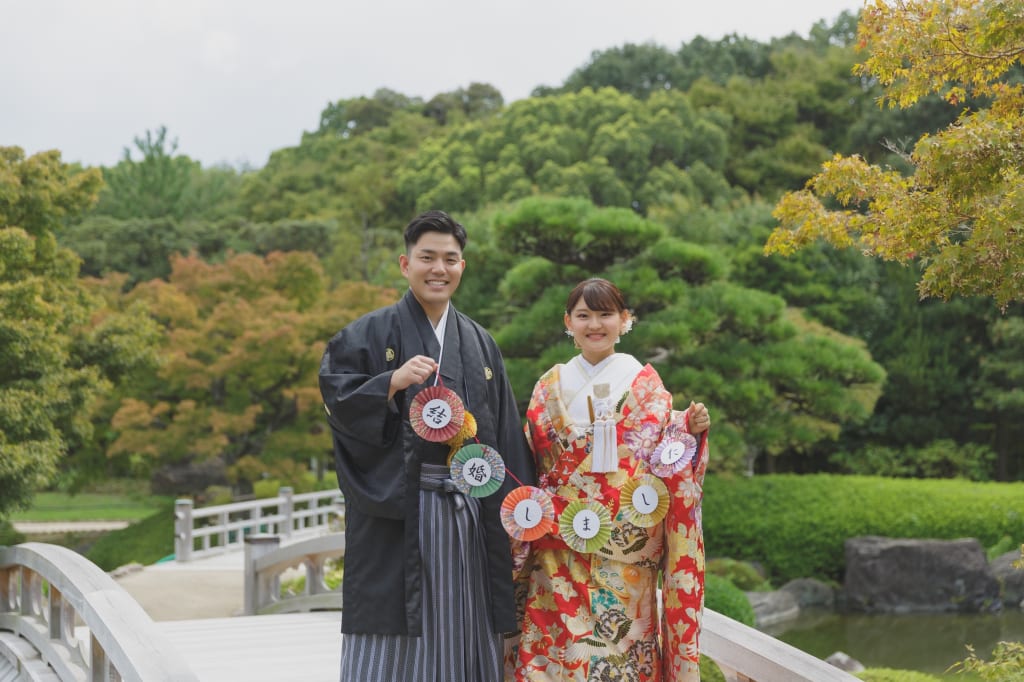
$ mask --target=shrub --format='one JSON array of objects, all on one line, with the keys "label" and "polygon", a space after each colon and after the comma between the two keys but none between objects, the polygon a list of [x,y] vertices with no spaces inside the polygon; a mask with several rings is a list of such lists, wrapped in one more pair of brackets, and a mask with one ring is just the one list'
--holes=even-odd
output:
[{"label": "shrub", "polygon": [[730,558],[717,558],[706,561],[706,573],[712,574],[726,578],[734,585],[743,591],[769,591],[773,589],[770,583],[752,564],[735,560]]},{"label": "shrub", "polygon": [[[340,557],[337,559],[327,561],[325,565],[324,582],[328,589],[333,590],[338,588],[342,582],[344,571],[344,558]],[[282,581],[279,590],[281,598],[304,594],[306,587],[306,575],[301,575],[294,578]]]},{"label": "shrub", "polygon": [[0,546],[14,545],[22,543],[26,540],[26,536],[16,530],[10,522],[5,520],[0,519]]},{"label": "shrub", "polygon": [[703,682],[725,682],[724,675],[715,663],[709,658],[702,654],[700,656],[700,680]]},{"label": "shrub", "polygon": [[1010,536],[1004,535],[993,545],[986,547],[986,554],[989,561],[990,561],[1006,553],[1013,551],[1017,547],[1018,543],[1013,540]]},{"label": "shrub", "polygon": [[229,486],[215,485],[211,485],[204,490],[203,497],[203,506],[222,505],[231,503],[235,501],[232,490]]},{"label": "shrub", "polygon": [[318,481],[313,473],[305,472],[302,476],[294,479],[284,480],[277,478],[268,478],[253,483],[253,495],[258,499],[267,499],[277,497],[282,486],[291,486],[294,494],[299,494],[318,491],[336,489],[338,485],[337,480],[334,476],[327,476],[322,480]]},{"label": "shrub", "polygon": [[253,493],[255,498],[260,499],[270,499],[278,496],[282,483],[276,479],[267,479],[258,481],[253,484]]},{"label": "shrub", "polygon": [[964,478],[975,481],[991,480],[997,455],[988,445],[973,443],[959,444],[949,439],[938,439],[922,447],[907,446],[899,449],[886,446],[870,445],[855,452],[837,452],[830,457],[830,462],[841,473],[848,474],[916,478]]},{"label": "shrub", "polygon": [[755,623],[755,616],[753,608],[744,592],[734,585],[729,580],[713,574],[706,574],[705,579],[705,607],[749,626],[753,627]]},{"label": "shrub", "polygon": [[954,665],[952,669],[958,672],[976,673],[984,680],[990,680],[994,682],[1014,682],[1024,679],[1024,643],[1014,642],[999,642],[993,651],[991,661],[986,661],[978,657],[972,646],[968,645],[968,658]]}]

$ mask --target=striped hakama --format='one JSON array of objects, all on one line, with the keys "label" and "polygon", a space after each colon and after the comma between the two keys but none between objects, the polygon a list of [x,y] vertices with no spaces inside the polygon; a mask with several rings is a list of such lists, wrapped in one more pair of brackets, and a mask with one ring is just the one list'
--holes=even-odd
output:
[{"label": "striped hakama", "polygon": [[343,636],[340,682],[498,682],[502,681],[503,636],[493,631],[487,582],[485,578],[485,550],[479,501],[454,490],[447,466],[423,464],[421,471],[420,517],[419,538],[423,570],[423,633],[421,637],[386,634],[347,634]]}]

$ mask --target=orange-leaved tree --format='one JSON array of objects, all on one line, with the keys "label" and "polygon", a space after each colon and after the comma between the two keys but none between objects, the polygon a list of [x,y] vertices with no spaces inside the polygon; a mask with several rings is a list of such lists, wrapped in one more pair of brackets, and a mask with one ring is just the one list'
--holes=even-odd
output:
[{"label": "orange-leaved tree", "polygon": [[[893,170],[867,164],[860,156],[834,156],[802,191],[787,193],[773,212],[780,223],[764,246],[767,253],[788,254],[821,238],[838,247],[854,246],[871,255],[901,262],[919,261],[923,269],[918,292],[923,296],[948,298],[956,294],[989,296],[1002,307],[1024,298],[1024,86],[1017,77],[1024,52],[1024,0],[930,0],[876,1],[863,10],[858,30],[859,45],[869,56],[854,71],[865,79],[877,79],[885,89],[881,105],[909,108],[925,95],[937,94],[965,110],[951,126],[933,135],[922,135],[907,158],[914,171],[907,177]],[[825,207],[834,199],[839,208]]]},{"label": "orange-leaved tree", "polygon": [[[127,296],[145,303],[164,331],[161,369],[123,401],[111,421],[117,435],[108,448],[108,455],[131,457],[140,470],[153,472],[155,489],[178,494],[197,493],[209,485],[305,468],[279,462],[305,462],[328,455],[330,443],[324,432],[323,411],[316,378],[321,355],[327,339],[343,325],[367,311],[393,301],[397,292],[361,283],[345,283],[330,291],[323,271],[314,254],[303,252],[275,252],[263,257],[250,254],[237,255],[220,264],[209,264],[194,256],[173,257],[169,280],[154,280],[137,285]],[[264,466],[253,467],[254,459]]]}]

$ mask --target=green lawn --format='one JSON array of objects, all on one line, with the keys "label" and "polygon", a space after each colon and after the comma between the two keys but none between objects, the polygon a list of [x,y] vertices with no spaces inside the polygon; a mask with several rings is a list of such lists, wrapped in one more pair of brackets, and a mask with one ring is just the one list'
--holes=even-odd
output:
[{"label": "green lawn", "polygon": [[52,521],[137,521],[150,515],[155,511],[173,504],[174,497],[146,495],[83,492],[73,495],[60,492],[40,492],[35,495],[31,509],[12,513],[9,518],[10,522],[31,521],[37,522]]}]

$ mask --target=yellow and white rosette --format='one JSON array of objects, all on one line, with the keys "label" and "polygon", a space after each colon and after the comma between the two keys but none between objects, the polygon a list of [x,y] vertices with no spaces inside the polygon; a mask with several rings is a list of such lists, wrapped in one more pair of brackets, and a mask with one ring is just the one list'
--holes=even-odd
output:
[{"label": "yellow and white rosette", "polygon": [[656,476],[649,474],[643,474],[627,481],[620,490],[620,512],[627,521],[638,527],[647,528],[653,527],[662,521],[665,517],[669,508],[670,498],[669,490],[663,481]]}]

